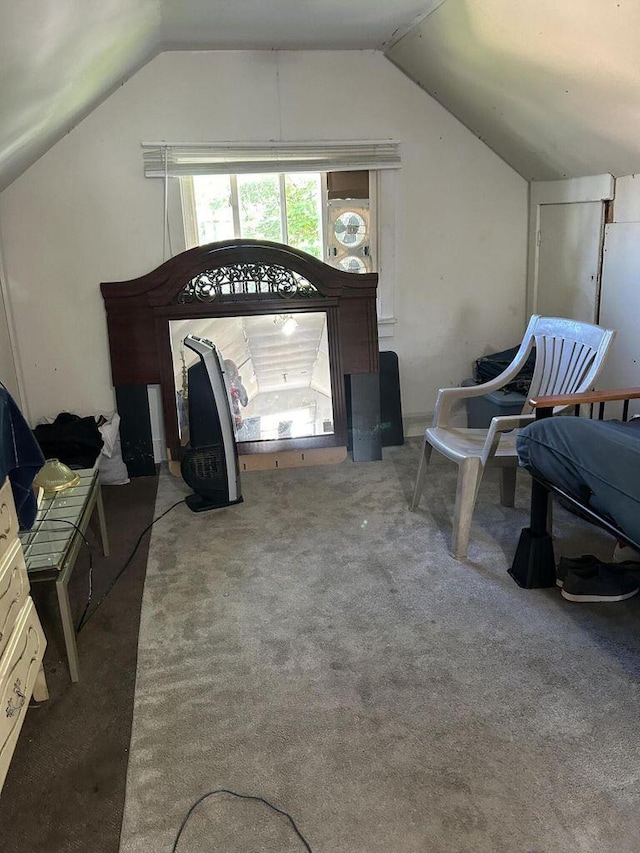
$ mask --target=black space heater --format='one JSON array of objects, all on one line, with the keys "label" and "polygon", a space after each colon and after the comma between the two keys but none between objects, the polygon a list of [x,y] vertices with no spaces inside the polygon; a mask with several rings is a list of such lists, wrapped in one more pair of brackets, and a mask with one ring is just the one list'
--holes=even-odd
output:
[{"label": "black space heater", "polygon": [[200,356],[200,360],[188,369],[189,446],[185,449],[181,461],[181,473],[186,483],[195,491],[185,499],[191,511],[198,512],[220,508],[242,502],[237,449],[231,412],[231,401],[225,380],[223,363],[219,353],[211,341],[188,334],[183,343]]}]

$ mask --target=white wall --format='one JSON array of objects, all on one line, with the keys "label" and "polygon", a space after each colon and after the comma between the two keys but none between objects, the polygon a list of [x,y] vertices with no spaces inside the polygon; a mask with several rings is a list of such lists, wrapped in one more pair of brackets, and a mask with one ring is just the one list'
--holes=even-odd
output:
[{"label": "white wall", "polygon": [[517,343],[525,325],[527,183],[425,93],[376,52],[166,52],[150,62],[0,195],[0,221],[6,272],[31,418],[65,409],[83,414],[113,407],[105,316],[99,282],[128,279],[148,272],[162,261],[162,182],[143,178],[140,142],[291,139],[397,139],[402,143],[403,166],[398,179],[396,206],[397,227],[394,338],[384,338],[385,347],[399,352],[404,413],[411,422],[432,411],[437,387],[456,383],[469,374],[472,360],[483,353]]},{"label": "white wall", "polygon": [[11,343],[8,323],[8,319],[1,287],[0,288],[0,379],[19,406],[21,402],[18,385],[17,373]]}]

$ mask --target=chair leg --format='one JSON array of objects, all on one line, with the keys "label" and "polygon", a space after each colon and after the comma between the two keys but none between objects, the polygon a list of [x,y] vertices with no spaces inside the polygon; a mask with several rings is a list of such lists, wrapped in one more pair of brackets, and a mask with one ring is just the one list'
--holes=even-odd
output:
[{"label": "chair leg", "polygon": [[419,504],[424,488],[426,477],[427,468],[430,461],[432,451],[432,447],[425,437],[423,443],[415,486],[412,500],[410,506],[410,510],[415,510]]},{"label": "chair leg", "polygon": [[503,467],[500,471],[500,501],[503,506],[510,507],[514,507],[515,503],[515,495],[517,468],[515,467]]},{"label": "chair leg", "polygon": [[453,526],[452,554],[457,559],[466,559],[473,514],[478,490],[483,473],[483,469],[480,459],[476,457],[470,457],[463,460],[459,466]]}]

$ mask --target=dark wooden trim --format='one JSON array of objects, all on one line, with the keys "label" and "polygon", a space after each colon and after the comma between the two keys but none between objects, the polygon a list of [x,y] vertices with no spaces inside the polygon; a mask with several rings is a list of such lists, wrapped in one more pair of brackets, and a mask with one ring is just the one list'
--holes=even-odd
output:
[{"label": "dark wooden trim", "polygon": [[[344,375],[379,373],[376,301],[378,274],[353,274],[336,269],[301,251],[268,241],[232,240],[198,247],[179,254],[144,276],[128,281],[101,283],[101,289],[106,309],[113,382],[120,386],[157,384],[161,386],[167,445],[175,460],[180,454],[173,371],[168,322],[181,319],[322,311],[327,313],[327,321],[335,433],[307,439],[288,439],[275,442],[253,442],[240,445],[243,452],[266,452],[346,445],[347,423]],[[300,275],[315,288],[318,294],[283,297],[247,294],[208,302],[180,303],[176,301],[183,288],[200,273],[239,264],[277,265]]]},{"label": "dark wooden trim", "polygon": [[640,399],[640,388],[636,387],[632,388],[605,390],[598,390],[566,395],[548,396],[543,396],[529,400],[531,404],[535,409],[549,408],[553,408],[557,406],[575,405],[597,403],[602,403],[635,399]]}]

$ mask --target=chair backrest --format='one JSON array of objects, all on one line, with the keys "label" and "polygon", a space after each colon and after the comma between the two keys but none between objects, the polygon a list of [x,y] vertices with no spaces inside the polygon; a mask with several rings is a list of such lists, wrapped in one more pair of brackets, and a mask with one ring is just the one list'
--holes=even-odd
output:
[{"label": "chair backrest", "polygon": [[[605,357],[614,339],[616,332],[593,324],[561,318],[532,315],[522,343],[514,361],[525,360],[532,347],[536,346],[536,361],[528,397],[577,393],[592,389],[603,367]],[[529,413],[532,409],[527,400],[523,413]]]}]

